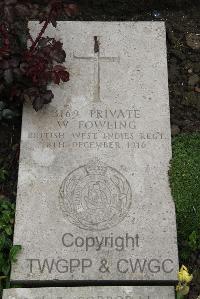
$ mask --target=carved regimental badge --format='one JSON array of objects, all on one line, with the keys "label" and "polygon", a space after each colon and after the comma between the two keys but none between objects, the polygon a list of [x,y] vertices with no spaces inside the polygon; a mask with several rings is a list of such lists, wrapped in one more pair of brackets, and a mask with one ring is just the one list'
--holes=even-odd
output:
[{"label": "carved regimental badge", "polygon": [[131,205],[132,194],[130,185],[126,178],[117,170],[97,160],[93,160],[87,164],[72,171],[64,180],[60,189],[60,201],[62,210],[66,218],[72,223],[82,229],[93,231],[105,230],[115,226],[123,220],[127,215]]}]

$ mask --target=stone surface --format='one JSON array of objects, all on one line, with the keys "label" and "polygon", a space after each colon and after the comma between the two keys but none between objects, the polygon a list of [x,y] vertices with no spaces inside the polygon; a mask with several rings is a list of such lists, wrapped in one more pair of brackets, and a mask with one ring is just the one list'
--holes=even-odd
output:
[{"label": "stone surface", "polygon": [[170,287],[162,286],[163,287],[152,286],[146,287],[142,286],[138,286],[112,287],[99,287],[65,288],[47,288],[25,289],[15,289],[5,290],[4,293],[3,299],[174,299],[174,288]]},{"label": "stone surface", "polygon": [[[178,267],[175,212],[168,181],[168,171],[171,149],[166,54],[165,28],[163,22],[131,22],[115,23],[59,22],[57,29],[50,27],[46,34],[50,37],[61,39],[67,54],[66,65],[71,75],[70,83],[52,87],[55,95],[54,101],[43,110],[35,113],[29,105],[24,106],[23,118],[16,219],[14,243],[22,245],[23,249],[18,258],[18,262],[13,265],[11,279],[16,282],[39,281],[75,281],[79,280],[164,281],[174,282],[177,278]],[[39,33],[40,25],[33,22],[30,26],[35,36]]]}]

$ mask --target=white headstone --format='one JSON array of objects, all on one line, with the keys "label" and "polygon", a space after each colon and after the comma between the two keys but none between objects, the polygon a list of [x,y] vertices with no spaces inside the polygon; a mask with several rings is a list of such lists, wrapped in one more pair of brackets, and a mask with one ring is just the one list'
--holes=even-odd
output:
[{"label": "white headstone", "polygon": [[138,287],[140,286],[132,287],[112,287],[108,287],[93,287],[71,288],[42,288],[34,289],[13,289],[5,290],[4,293],[3,299],[174,299],[174,291],[173,287],[157,287],[153,286],[149,287]]},{"label": "white headstone", "polygon": [[[17,263],[13,265],[11,279],[16,282],[36,281],[81,281],[85,280],[96,281],[108,280],[133,281],[176,281],[178,266],[175,211],[168,181],[168,169],[171,156],[170,121],[168,95],[168,85],[165,31],[164,22],[59,22],[57,29],[50,26],[45,34],[51,37],[55,37],[63,42],[67,56],[66,66],[71,75],[69,83],[52,87],[55,97],[51,104],[37,114],[28,104],[24,106],[23,118],[16,219],[14,243],[22,245],[23,249],[19,256]],[[30,26],[32,32],[36,37],[42,26],[33,21]]]}]

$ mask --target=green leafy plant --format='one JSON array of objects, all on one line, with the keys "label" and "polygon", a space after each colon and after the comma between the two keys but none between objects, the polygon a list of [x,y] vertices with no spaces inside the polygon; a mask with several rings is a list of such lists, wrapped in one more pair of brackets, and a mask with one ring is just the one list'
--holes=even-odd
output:
[{"label": "green leafy plant", "polygon": [[194,287],[195,285],[195,294],[196,296],[199,295],[199,297],[196,299],[200,299],[200,269],[199,263],[196,263],[195,267],[194,265],[193,277],[193,281],[192,282]]},{"label": "green leafy plant", "polygon": [[200,133],[195,133],[191,134],[182,134],[174,138],[172,144],[173,154],[173,158],[171,162],[170,177],[170,183],[172,191],[172,195],[174,199],[176,207],[176,211],[178,234],[179,249],[180,259],[184,262],[188,260],[192,253],[197,252],[200,248],[200,182]]},{"label": "green leafy plant", "polygon": [[8,199],[3,196],[0,196],[0,294],[2,293],[2,289],[4,288],[8,288],[9,286],[9,275],[11,267],[11,263],[16,261],[17,254],[19,253],[21,249],[21,245],[14,245],[13,247],[12,237],[13,239],[14,220],[15,210],[15,204],[11,203]]},{"label": "green leafy plant", "polygon": [[198,239],[198,233],[195,231],[193,231],[189,236],[188,244],[191,249],[191,250],[196,251],[198,248],[199,250],[199,243],[200,243]]}]

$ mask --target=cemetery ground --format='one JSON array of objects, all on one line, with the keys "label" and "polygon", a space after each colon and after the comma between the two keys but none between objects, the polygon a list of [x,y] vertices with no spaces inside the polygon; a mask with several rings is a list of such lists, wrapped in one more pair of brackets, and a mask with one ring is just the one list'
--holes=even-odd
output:
[{"label": "cemetery ground", "polygon": [[[97,4],[89,8],[83,5],[81,14],[77,19],[84,20],[94,20],[109,21],[122,20],[134,21],[151,20],[155,21],[160,20],[166,21],[167,33],[169,82],[172,136],[172,143],[173,157],[169,174],[169,180],[172,190],[172,194],[176,204],[176,211],[178,234],[179,253],[180,265],[185,264],[194,276],[188,297],[190,299],[196,299],[200,292],[200,197],[200,111],[200,36],[198,31],[200,27],[199,10],[194,6],[172,10],[164,8],[160,9],[156,7],[138,10],[133,6],[128,5],[126,1],[113,7],[107,2],[103,5]],[[19,115],[12,119],[2,119],[0,129],[0,277],[0,288],[10,284],[8,279],[10,268],[10,260],[15,259],[15,251],[17,248],[9,253],[12,246],[12,241],[17,182],[18,165],[20,146],[21,118],[21,111],[17,111]]]}]

